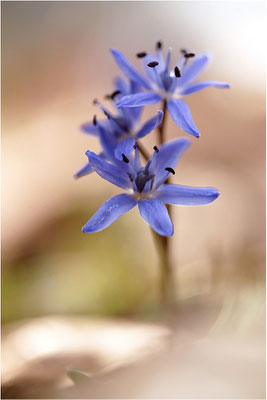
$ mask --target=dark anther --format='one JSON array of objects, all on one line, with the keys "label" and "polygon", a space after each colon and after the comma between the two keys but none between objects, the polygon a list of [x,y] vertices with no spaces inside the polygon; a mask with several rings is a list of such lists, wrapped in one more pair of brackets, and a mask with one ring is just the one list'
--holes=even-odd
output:
[{"label": "dark anther", "polygon": [[125,156],[126,155],[122,153],[122,157],[124,162],[127,163],[129,163],[129,159]]},{"label": "dark anther", "polygon": [[157,61],[153,61],[151,62],[150,62],[146,65],[149,67],[153,68],[159,64]]},{"label": "dark anther", "polygon": [[184,57],[187,58],[191,58],[195,57],[195,54],[193,53],[188,53],[184,54]]},{"label": "dark anther", "polygon": [[162,42],[158,41],[156,44],[156,49],[159,50],[162,48]]},{"label": "dark anther", "polygon": [[107,118],[110,119],[110,115],[105,111],[103,111]]},{"label": "dark anther", "polygon": [[98,104],[98,100],[96,99],[94,99],[93,102],[94,105]]},{"label": "dark anther", "polygon": [[93,120],[93,125],[97,126],[95,125],[97,125],[97,119],[96,115],[94,115]]},{"label": "dark anther", "polygon": [[114,100],[114,99],[117,95],[121,93],[121,91],[119,90],[117,90],[115,91],[109,95],[110,94],[106,95],[105,94],[105,98],[109,100],[112,99],[110,100]]},{"label": "dark anther", "polygon": [[176,66],[175,65],[174,71],[175,75],[177,78],[181,77],[181,74],[179,68]]},{"label": "dark anther", "polygon": [[128,175],[131,182],[133,182],[133,178],[131,174],[129,172]]},{"label": "dark anther", "polygon": [[183,48],[183,49],[180,50],[180,53],[183,54],[187,54],[187,50]]},{"label": "dark anther", "polygon": [[135,55],[139,58],[143,58],[146,57],[147,53],[145,52],[140,52]]},{"label": "dark anther", "polygon": [[174,175],[175,175],[175,171],[170,167],[166,167],[168,168],[165,168],[165,170],[173,174]]},{"label": "dark anther", "polygon": [[115,97],[121,93],[121,91],[119,90],[117,90],[113,92],[110,96],[110,97],[113,101]]},{"label": "dark anther", "polygon": [[157,151],[155,152],[159,153],[159,148],[156,146],[153,147],[154,151]]},{"label": "dark anther", "polygon": [[133,149],[138,149],[138,144],[137,141],[133,147],[135,148]]}]

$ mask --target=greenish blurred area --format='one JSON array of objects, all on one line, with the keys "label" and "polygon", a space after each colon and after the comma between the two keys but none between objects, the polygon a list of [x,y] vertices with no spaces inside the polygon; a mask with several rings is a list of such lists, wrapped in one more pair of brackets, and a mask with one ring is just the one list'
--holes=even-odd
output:
[{"label": "greenish blurred area", "polygon": [[[91,201],[91,209],[71,208],[57,217],[49,220],[25,242],[15,255],[3,255],[2,284],[2,319],[4,323],[31,317],[46,315],[90,315],[140,317],[151,318],[159,312],[159,267],[155,245],[146,224],[140,231],[136,225],[136,214],[130,212],[125,219],[122,218],[106,230],[97,234],[89,235],[81,232],[81,227],[97,206]],[[209,260],[196,259],[193,265],[179,265],[180,270],[178,286],[180,306],[187,307],[188,300],[204,296],[215,305],[218,301],[227,306],[230,300],[233,314],[232,326],[238,325],[239,317],[252,318],[251,323],[261,315],[264,299],[264,259],[258,250],[252,248],[250,243],[243,243],[240,248],[228,256],[215,249],[210,249]],[[100,198],[100,204],[105,200]]]},{"label": "greenish blurred area", "polygon": [[[146,244],[146,249],[141,245],[138,250],[135,246],[136,238],[131,241],[131,230],[135,231],[133,227],[129,229],[129,224],[117,223],[105,231],[94,235],[87,235],[81,232],[81,226],[93,212],[93,208],[84,210],[73,208],[67,213],[49,221],[19,250],[12,260],[5,260],[5,251],[3,256],[4,266],[2,273],[2,317],[4,322],[30,317],[51,314],[79,314],[122,315],[129,316],[143,309],[145,304],[153,304],[157,296],[157,284],[151,275],[154,268],[151,264],[155,262],[155,256],[148,257],[149,253],[154,252],[152,240]],[[140,252],[144,251],[143,257]]]}]

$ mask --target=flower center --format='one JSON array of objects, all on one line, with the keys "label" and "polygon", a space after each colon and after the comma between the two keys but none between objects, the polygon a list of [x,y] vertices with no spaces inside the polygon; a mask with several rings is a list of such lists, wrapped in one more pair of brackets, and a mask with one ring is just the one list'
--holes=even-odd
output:
[{"label": "flower center", "polygon": [[150,182],[149,190],[151,190],[153,185],[154,177],[155,176],[144,169],[146,168],[141,168],[143,169],[139,170],[135,179],[135,183],[138,191],[140,193],[142,193],[148,181],[149,182]]}]

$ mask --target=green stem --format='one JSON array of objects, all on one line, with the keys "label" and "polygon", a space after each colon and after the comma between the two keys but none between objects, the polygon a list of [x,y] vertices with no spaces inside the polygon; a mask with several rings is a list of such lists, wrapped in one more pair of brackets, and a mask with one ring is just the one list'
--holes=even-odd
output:
[{"label": "green stem", "polygon": [[[153,231],[153,234],[160,259],[161,268],[160,289],[162,306],[166,306],[171,302],[173,298],[173,289],[174,291],[173,282],[173,274],[170,256],[170,237],[161,236]],[[165,99],[163,102],[163,110],[164,114],[163,119],[161,124],[158,128],[159,140],[159,144],[162,145],[165,141],[166,115],[167,107],[167,103]],[[167,208],[170,215],[171,209],[172,208],[168,204]],[[169,183],[169,179],[165,183]]]},{"label": "green stem", "polygon": [[163,117],[162,123],[158,126],[159,139],[159,143],[160,145],[164,143],[165,125],[166,120],[167,102],[166,100],[163,100],[162,106],[163,110],[162,110],[164,114]]}]

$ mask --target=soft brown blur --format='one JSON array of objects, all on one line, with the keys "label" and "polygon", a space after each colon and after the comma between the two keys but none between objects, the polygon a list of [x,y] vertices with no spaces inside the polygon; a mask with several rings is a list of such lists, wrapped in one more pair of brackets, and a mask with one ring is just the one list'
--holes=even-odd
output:
[{"label": "soft brown blur", "polygon": [[[3,370],[7,398],[42,397],[42,384],[67,391],[71,381],[64,381],[69,366],[107,376],[114,384],[98,387],[98,380],[86,389],[87,396],[161,397],[244,398],[264,397],[265,253],[265,117],[264,2],[166,2],[2,2],[2,92],[3,226],[2,310],[4,351]],[[196,53],[209,52],[213,61],[200,78],[231,82],[231,90],[209,88],[186,98],[195,122],[201,133],[200,139],[194,139],[179,163],[173,182],[193,186],[212,186],[220,189],[221,195],[212,205],[201,207],[177,207],[173,210],[175,230],[171,245],[177,283],[177,310],[167,317],[158,310],[158,260],[150,231],[135,209],[123,216],[105,231],[90,235],[82,234],[81,228],[103,202],[121,191],[94,174],[75,181],[73,175],[86,161],[85,150],[99,151],[97,139],[80,133],[79,125],[100,114],[91,101],[112,91],[114,76],[122,75],[109,52],[109,48],[118,48],[139,69],[139,62],[135,55],[138,51],[153,51],[157,40],[163,40],[165,52],[171,45],[173,67],[181,48],[185,47]],[[115,340],[113,356],[109,358],[108,341],[93,351],[86,343],[87,332],[92,332],[93,316],[102,317],[109,316],[122,333],[129,348],[120,359],[120,368],[130,355],[142,351],[147,359],[140,369],[124,369],[116,375],[117,353],[121,347],[121,340]],[[186,135],[167,116],[167,139]],[[143,141],[149,150],[157,143],[156,132]],[[86,349],[74,347],[77,331],[85,333],[80,339]],[[47,373],[43,358],[55,366],[54,375]],[[141,328],[142,348],[129,338],[138,338],[135,331]],[[149,105],[144,114],[145,119],[159,108]],[[107,329],[105,320],[91,341]],[[65,331],[69,335],[64,346],[58,345]],[[51,326],[52,341],[47,340],[47,326]],[[170,355],[166,339],[173,336]],[[151,354],[157,352],[162,354],[154,363]],[[132,322],[117,321],[118,315]],[[83,319],[78,329],[76,315]],[[136,380],[141,373],[143,378],[137,387]],[[163,385],[159,391],[158,383],[162,377]],[[65,398],[74,395],[64,392]],[[177,361],[184,358],[183,366]],[[106,372],[110,363],[114,366]],[[57,391],[56,397],[64,396]]]}]

